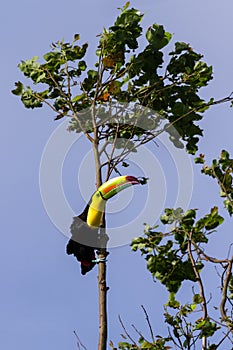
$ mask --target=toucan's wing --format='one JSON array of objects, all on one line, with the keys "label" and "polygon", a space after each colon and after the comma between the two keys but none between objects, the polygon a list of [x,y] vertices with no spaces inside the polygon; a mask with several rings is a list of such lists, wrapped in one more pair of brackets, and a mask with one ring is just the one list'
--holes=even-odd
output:
[{"label": "toucan's wing", "polygon": [[77,260],[81,262],[81,273],[84,275],[92,269],[95,265],[95,251],[93,247],[89,247],[79,243],[71,239],[70,239],[67,245],[66,250],[66,251],[68,255],[73,254],[76,258]]},{"label": "toucan's wing", "polygon": [[78,216],[73,218],[73,221],[71,225],[71,232],[72,236],[67,245],[66,250],[67,254],[69,255],[73,254],[77,260],[81,262],[81,274],[85,274],[92,269],[95,265],[95,245],[98,233],[98,229],[94,229],[89,227],[86,222],[87,214],[89,207],[88,205],[82,214]]}]

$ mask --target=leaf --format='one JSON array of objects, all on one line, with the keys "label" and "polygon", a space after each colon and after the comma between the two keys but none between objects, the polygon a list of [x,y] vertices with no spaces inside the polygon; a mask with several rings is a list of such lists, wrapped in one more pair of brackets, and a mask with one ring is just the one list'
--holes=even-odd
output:
[{"label": "leaf", "polygon": [[194,162],[197,164],[204,164],[205,162],[204,155],[202,154],[200,154],[199,157],[194,158]]},{"label": "leaf", "polygon": [[162,48],[168,44],[171,39],[172,36],[171,33],[167,32],[164,31],[164,27],[162,25],[154,24],[150,27],[149,27],[146,33],[146,37],[148,41],[153,47],[154,49],[158,50]]},{"label": "leaf", "polygon": [[84,99],[85,98],[85,94],[83,94],[75,96],[72,100],[72,102],[77,102]]},{"label": "leaf", "polygon": [[81,60],[80,62],[79,60],[78,67],[81,71],[85,71],[87,67],[86,62],[83,60]]},{"label": "leaf", "polygon": [[205,337],[209,337],[213,335],[216,331],[218,328],[216,323],[210,321],[210,320],[207,316],[207,318],[196,321],[195,331],[196,330],[201,330],[201,332],[199,336],[201,338]]},{"label": "leaf", "polygon": [[199,294],[194,294],[193,297],[193,302],[196,304],[201,304],[203,300],[202,296]]},{"label": "leaf", "polygon": [[105,68],[113,68],[115,64],[115,62],[113,58],[111,57],[113,56],[106,56],[108,57],[104,57],[102,61]]},{"label": "leaf", "polygon": [[125,11],[130,5],[130,1],[127,1],[122,10]]},{"label": "leaf", "polygon": [[110,84],[108,89],[109,93],[113,94],[114,95],[119,95],[121,91],[121,83],[118,81],[112,81]]},{"label": "leaf", "polygon": [[169,54],[179,54],[183,51],[190,51],[191,49],[189,45],[189,44],[182,42],[176,42],[175,45],[175,51],[174,51]]},{"label": "leaf", "polygon": [[78,41],[80,38],[80,34],[74,34],[74,38],[73,42]]},{"label": "leaf", "polygon": [[169,300],[167,304],[166,305],[172,308],[176,309],[180,307],[180,303],[175,299],[175,293],[172,293],[172,291],[169,295]]},{"label": "leaf", "polygon": [[43,104],[40,99],[36,97],[36,95],[32,90],[30,87],[26,87],[28,88],[22,93],[21,99],[25,107],[28,108],[34,109],[35,108],[39,108],[43,106]]},{"label": "leaf", "polygon": [[58,114],[54,119],[55,121],[59,120],[64,117],[64,114],[62,113]]},{"label": "leaf", "polygon": [[12,92],[12,93],[18,96],[22,95],[22,94],[24,91],[24,85],[19,81],[17,82],[15,82],[15,84],[16,88],[10,92]]},{"label": "leaf", "polygon": [[104,93],[97,98],[98,101],[102,101],[105,102],[109,101],[110,95],[110,93],[106,92]]}]

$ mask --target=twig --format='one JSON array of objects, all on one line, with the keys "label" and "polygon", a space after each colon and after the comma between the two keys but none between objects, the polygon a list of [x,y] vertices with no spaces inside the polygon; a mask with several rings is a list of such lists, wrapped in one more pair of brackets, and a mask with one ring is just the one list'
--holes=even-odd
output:
[{"label": "twig", "polygon": [[151,338],[153,342],[154,344],[155,342],[155,340],[153,332],[149,318],[149,317],[145,308],[142,304],[141,306],[146,317],[146,320],[148,324],[150,330]]},{"label": "twig", "polygon": [[[48,69],[45,68],[45,70],[47,73],[49,77],[53,82],[58,89],[61,95],[62,96],[64,97],[66,101],[69,106],[69,107],[73,114],[73,118],[76,120],[79,125],[79,126],[84,134],[88,139],[89,141],[93,142],[93,140],[92,138],[83,127],[78,117],[77,118],[77,113],[76,113],[70,100],[71,96],[71,92],[70,91],[67,97],[67,95],[62,89],[58,82],[55,80],[53,76]],[[67,79],[69,79],[69,75],[68,74]],[[58,113],[57,109],[56,112],[57,113]],[[47,104],[49,105],[48,102]],[[70,93],[70,97],[69,95]]]},{"label": "twig", "polygon": [[[229,338],[229,333],[230,335],[231,330],[227,330],[229,331],[225,334],[223,332],[224,336],[216,346],[217,349],[223,342],[226,338]],[[232,342],[231,338],[230,341]]]},{"label": "twig", "polygon": [[122,321],[120,316],[118,316],[119,320],[120,323],[125,333],[129,340],[131,340],[134,345],[135,346],[137,350],[141,350],[140,349],[137,344],[127,331],[123,323],[123,321]]},{"label": "twig", "polygon": [[204,252],[196,243],[196,242],[192,240],[191,242],[193,245],[196,251],[199,256],[200,260],[204,260],[214,263],[219,264],[224,263],[228,263],[229,259],[219,259],[211,257]]},{"label": "twig", "polygon": [[[203,320],[204,319],[206,319],[208,315],[207,306],[204,290],[204,287],[199,273],[196,266],[195,261],[193,257],[191,246],[192,242],[192,231],[189,236],[188,243],[188,252],[189,256],[193,269],[195,275],[200,289],[200,294],[202,298]],[[202,350],[206,350],[207,344],[207,339],[205,335],[202,339]]]},{"label": "twig", "polygon": [[233,243],[231,243],[228,250],[227,258],[229,259],[231,249],[233,245]]},{"label": "twig", "polygon": [[111,161],[116,148],[116,144],[118,136],[119,124],[118,124],[116,129],[115,134],[114,140],[112,146],[111,152],[109,156],[108,168],[106,177],[106,181],[108,180],[111,174],[113,167],[111,167]]},{"label": "twig", "polygon": [[188,242],[188,252],[193,269],[195,275],[200,288],[200,294],[202,298],[203,313],[203,317],[204,319],[207,318],[208,313],[207,312],[206,297],[205,299],[204,287],[199,273],[196,266],[193,256],[191,246],[192,242],[192,238],[191,240],[192,233],[191,232]]},{"label": "twig", "polygon": [[77,341],[77,345],[79,350],[81,349],[81,346],[84,350],[88,350],[87,349],[81,341],[76,332],[77,331],[73,331],[73,332],[75,336]]},{"label": "twig", "polygon": [[226,272],[226,276],[224,280],[223,281],[222,293],[222,297],[220,305],[220,311],[223,321],[226,322],[227,325],[230,331],[233,333],[233,328],[231,323],[228,319],[228,318],[225,307],[227,299],[227,295],[228,287],[232,274],[233,256],[231,260],[229,260],[229,261]]},{"label": "twig", "polygon": [[169,326],[168,329],[168,334],[175,346],[179,348],[180,349],[182,349],[183,348],[181,340],[178,338],[179,344],[177,344],[177,343],[173,337],[171,333]]},{"label": "twig", "polygon": [[[216,178],[220,188],[225,194],[225,195],[229,202],[233,210],[233,202],[224,184],[224,179],[222,182],[219,178],[214,169],[213,168],[213,173],[215,177]],[[226,171],[226,173],[229,168],[230,167],[228,167]]]}]

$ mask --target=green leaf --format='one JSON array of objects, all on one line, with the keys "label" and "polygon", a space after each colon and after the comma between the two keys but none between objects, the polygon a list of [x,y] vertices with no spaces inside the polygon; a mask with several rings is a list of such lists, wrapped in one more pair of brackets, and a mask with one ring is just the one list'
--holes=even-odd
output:
[{"label": "green leaf", "polygon": [[195,158],[194,157],[194,162],[197,164],[204,164],[205,162],[204,155],[200,154],[200,156]]},{"label": "green leaf", "polygon": [[85,71],[87,67],[86,63],[83,59],[82,61],[79,61],[78,66],[78,67],[81,71]]},{"label": "green leaf", "polygon": [[180,305],[179,301],[176,300],[175,297],[176,294],[174,293],[170,293],[169,296],[169,300],[167,304],[166,305],[172,308],[176,309],[180,307]]},{"label": "green leaf", "polygon": [[80,38],[80,34],[74,34],[74,38],[73,42],[78,41]]},{"label": "green leaf", "polygon": [[36,97],[36,95],[32,90],[30,87],[26,87],[28,88],[22,93],[21,99],[23,103],[26,108],[31,108],[31,109],[35,108],[39,108],[43,105],[40,99]]},{"label": "green leaf", "polygon": [[193,297],[193,302],[196,304],[201,304],[203,300],[202,296],[199,294],[194,294]]},{"label": "green leaf", "polygon": [[201,330],[201,332],[199,336],[201,338],[206,337],[210,337],[215,333],[218,328],[216,323],[210,321],[210,320],[207,316],[207,318],[196,321],[195,330]]},{"label": "green leaf", "polygon": [[213,207],[211,210],[210,214],[206,216],[206,220],[207,218],[205,225],[206,230],[212,230],[220,225],[224,222],[224,218],[218,214],[218,209],[217,207]]},{"label": "green leaf", "polygon": [[84,99],[85,98],[85,94],[83,94],[75,96],[72,100],[72,102],[77,102]]},{"label": "green leaf", "polygon": [[171,39],[172,36],[171,33],[166,32],[165,33],[164,28],[162,25],[154,24],[150,27],[149,27],[146,33],[146,37],[148,41],[152,46],[154,49],[159,50],[161,49],[168,44]]},{"label": "green leaf", "polygon": [[16,88],[10,92],[12,92],[12,93],[18,96],[22,95],[22,94],[24,91],[24,85],[19,81],[17,82],[15,82],[15,84]]},{"label": "green leaf", "polygon": [[169,54],[179,54],[183,51],[189,51],[190,49],[190,48],[189,44],[182,42],[176,42],[175,45],[175,51],[174,51],[171,53]]}]

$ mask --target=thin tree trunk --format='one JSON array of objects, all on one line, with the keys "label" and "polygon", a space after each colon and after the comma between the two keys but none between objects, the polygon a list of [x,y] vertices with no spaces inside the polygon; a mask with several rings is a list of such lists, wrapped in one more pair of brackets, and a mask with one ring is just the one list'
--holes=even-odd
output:
[{"label": "thin tree trunk", "polygon": [[[108,288],[106,282],[106,263],[104,260],[103,262],[99,262],[98,267],[98,276],[99,298],[99,335],[98,350],[106,350],[107,348],[107,292]],[[101,248],[98,255],[99,259],[101,259],[105,260],[105,259],[107,255],[107,251],[105,248]]]},{"label": "thin tree trunk", "polygon": [[[106,257],[108,254],[106,247],[107,242],[107,238],[105,230],[105,216],[103,212],[100,228],[100,243],[101,247],[98,251],[98,259],[100,260],[98,264],[98,279],[99,301],[99,333],[98,350],[107,350],[107,291],[108,289],[106,281]],[[94,137],[93,148],[95,161],[96,175],[96,187],[98,188],[102,183],[102,177],[100,159],[98,147],[98,138],[96,124],[95,126],[94,109],[93,112]],[[103,236],[103,241],[101,240]]]}]

